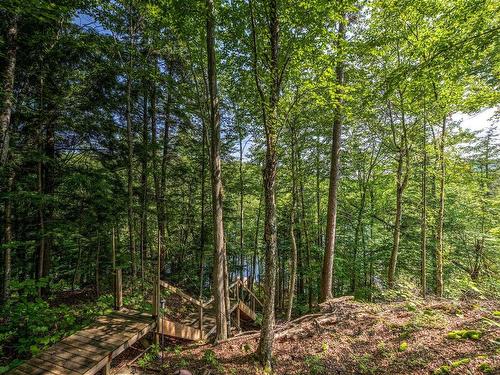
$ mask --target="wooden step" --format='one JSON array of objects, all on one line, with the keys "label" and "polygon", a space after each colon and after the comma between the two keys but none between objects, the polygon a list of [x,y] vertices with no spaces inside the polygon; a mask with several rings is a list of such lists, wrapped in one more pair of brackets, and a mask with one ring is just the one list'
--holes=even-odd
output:
[{"label": "wooden step", "polygon": [[203,339],[203,332],[200,330],[191,326],[179,322],[175,322],[168,319],[162,318],[160,322],[159,333],[172,337],[179,338],[192,341],[198,341]]}]

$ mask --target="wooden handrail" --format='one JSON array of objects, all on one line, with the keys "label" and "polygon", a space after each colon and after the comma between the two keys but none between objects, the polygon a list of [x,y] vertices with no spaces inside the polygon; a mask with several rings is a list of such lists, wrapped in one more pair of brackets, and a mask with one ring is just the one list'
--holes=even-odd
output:
[{"label": "wooden handrail", "polygon": [[178,295],[196,306],[204,308],[205,304],[201,301],[194,298],[188,295],[178,288],[162,280],[160,280],[160,285],[166,289],[167,289]]},{"label": "wooden handrail", "polygon": [[234,288],[235,286],[241,282],[240,279],[237,279],[236,281],[231,284],[228,288],[230,290]]},{"label": "wooden handrail", "polygon": [[215,299],[212,295],[212,297],[210,299],[203,304],[203,308],[205,308],[209,306]]},{"label": "wooden handrail", "polygon": [[262,303],[255,294],[242,283],[241,282],[241,286],[258,302],[261,307],[263,307],[263,304]]}]

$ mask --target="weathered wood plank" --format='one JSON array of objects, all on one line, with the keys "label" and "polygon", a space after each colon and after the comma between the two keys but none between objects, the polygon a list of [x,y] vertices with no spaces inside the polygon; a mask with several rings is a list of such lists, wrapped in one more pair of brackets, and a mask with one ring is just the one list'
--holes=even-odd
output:
[{"label": "weathered wood plank", "polygon": [[81,374],[77,372],[60,366],[54,363],[37,358],[39,357],[34,357],[29,361],[31,365],[47,370],[49,373],[53,373],[59,375],[79,375]]},{"label": "weathered wood plank", "polygon": [[166,319],[161,319],[160,333],[169,336],[193,341],[197,341],[202,339],[202,333],[200,330],[184,324],[176,322]]},{"label": "weathered wood plank", "polygon": [[56,355],[51,355],[45,352],[35,357],[46,362],[54,364],[60,367],[79,374],[83,374],[88,367],[94,362],[89,363],[87,362],[84,364],[79,363],[69,360],[61,358]]},{"label": "weathered wood plank", "polygon": [[95,360],[98,355],[97,353],[89,351],[90,350],[84,350],[87,348],[81,347],[84,345],[74,346],[69,344],[65,342],[62,342],[56,345],[59,347],[54,349],[56,353],[57,351],[58,350],[62,350],[66,353],[86,358],[90,360]]},{"label": "weathered wood plank", "polygon": [[14,373],[14,375],[16,370],[18,374],[22,374],[35,375],[47,374],[47,370],[39,368],[31,365],[27,362],[25,362],[10,372],[8,373],[10,374]]},{"label": "weathered wood plank", "polygon": [[151,324],[135,334],[135,335],[131,337],[124,343],[114,350],[111,355],[111,358],[114,358],[120,354],[126,349],[132,345],[138,340],[145,335],[155,328],[155,324]]},{"label": "weathered wood plank", "polygon": [[238,307],[240,308],[238,309],[241,313],[242,317],[247,319],[254,320],[256,319],[256,314],[255,312],[251,310],[251,308],[247,306],[244,302],[240,301],[239,302]]},{"label": "weathered wood plank", "polygon": [[92,353],[105,355],[111,351],[116,347],[116,343],[115,345],[103,342],[97,342],[89,338],[83,337],[76,335],[72,335],[71,340],[66,341],[65,343],[72,346],[79,347],[83,349]]},{"label": "weathered wood plank", "polygon": [[96,339],[102,337],[115,337],[126,336],[137,332],[143,329],[149,325],[142,323],[132,322],[134,323],[126,324],[123,323],[119,324],[110,324],[106,326],[90,328],[78,332],[79,335],[89,337]]},{"label": "weathered wood plank", "polygon": [[97,359],[95,355],[91,358],[82,356],[71,351],[66,347],[61,346],[63,345],[58,345],[58,349],[51,352],[47,351],[45,353],[49,355],[54,356],[62,360],[67,361],[71,361],[77,363],[81,366],[87,368],[95,363]]}]

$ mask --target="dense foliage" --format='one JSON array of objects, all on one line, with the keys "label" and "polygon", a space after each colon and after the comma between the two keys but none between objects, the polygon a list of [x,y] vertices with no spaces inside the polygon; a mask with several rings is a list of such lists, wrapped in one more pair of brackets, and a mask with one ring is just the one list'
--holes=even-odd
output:
[{"label": "dense foliage", "polygon": [[[127,286],[149,296],[156,251],[161,248],[162,277],[198,295],[211,295],[213,245],[210,184],[209,99],[206,56],[204,1],[162,0],[25,1],[7,0],[0,7],[0,42],[2,118],[2,161],[0,173],[2,276],[0,358],[28,354],[74,330],[110,306],[101,299],[111,289],[112,233],[116,236],[116,267],[123,267]],[[498,109],[482,130],[472,131],[461,126],[459,118],[499,107],[499,3],[493,0],[343,1],[316,0],[298,2],[281,0],[277,4],[279,19],[279,99],[277,105],[277,260],[276,307],[279,315],[285,313],[291,272],[291,231],[296,239],[297,265],[295,315],[311,310],[318,301],[324,248],[330,174],[332,125],[340,107],[343,120],[341,142],[333,295],[353,294],[367,300],[389,295],[399,298],[409,289],[424,285],[424,293],[456,297],[469,291],[499,297],[500,223]],[[254,281],[260,294],[265,266],[263,170],[265,157],[265,103],[275,84],[269,53],[269,5],[273,1],[215,1],[217,71],[222,130],[221,143],[225,242],[230,280],[240,276]],[[95,291],[97,304],[88,311],[49,302],[57,293],[86,289]],[[340,87],[335,70],[342,62],[346,80]],[[346,28],[345,37],[339,36],[339,24]]]}]

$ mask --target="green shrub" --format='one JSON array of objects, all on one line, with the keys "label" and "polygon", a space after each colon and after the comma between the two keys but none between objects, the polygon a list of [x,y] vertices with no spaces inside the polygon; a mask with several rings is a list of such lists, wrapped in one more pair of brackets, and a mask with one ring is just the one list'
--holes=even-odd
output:
[{"label": "green shrub", "polygon": [[203,354],[202,360],[208,365],[217,370],[218,371],[222,371],[222,366],[219,362],[214,351],[210,350],[205,350]]},{"label": "green shrub", "polygon": [[[64,305],[52,306],[46,301],[38,297],[38,289],[46,287],[48,283],[43,279],[37,281],[30,279],[20,282],[12,282],[11,286],[12,294],[10,299],[0,309],[0,315],[2,322],[0,326],[0,355],[6,346],[10,348],[10,356],[25,359],[38,353],[45,348],[91,323],[97,316],[105,314],[111,311],[112,296],[104,296],[94,304],[71,306]],[[20,364],[13,361],[8,367],[11,368]]]},{"label": "green shrub", "polygon": [[317,355],[310,355],[305,358],[306,367],[307,365],[309,372],[309,374],[314,375],[324,374],[326,370],[321,357]]}]

